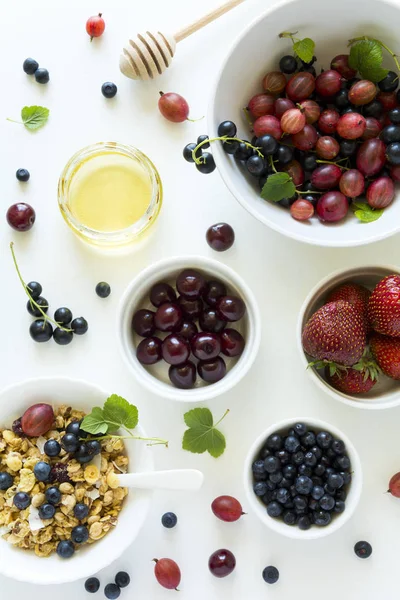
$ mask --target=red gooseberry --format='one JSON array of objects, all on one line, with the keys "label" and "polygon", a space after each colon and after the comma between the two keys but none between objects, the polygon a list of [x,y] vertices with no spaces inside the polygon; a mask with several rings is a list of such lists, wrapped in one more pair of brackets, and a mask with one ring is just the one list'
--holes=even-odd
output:
[{"label": "red gooseberry", "polygon": [[316,210],[317,214],[321,221],[332,222],[336,222],[342,220],[346,215],[349,208],[349,204],[347,198],[341,192],[334,190],[335,191],[330,191],[321,196],[318,200]]},{"label": "red gooseberry", "polygon": [[321,109],[317,102],[308,99],[300,102],[300,107],[304,112],[307,124],[313,124],[318,120],[321,113]]},{"label": "red gooseberry", "polygon": [[290,134],[295,134],[301,131],[304,127],[306,123],[306,118],[304,114],[301,110],[297,108],[287,110],[282,116],[280,122],[283,132]]},{"label": "red gooseberry", "polygon": [[391,178],[386,176],[383,176],[378,178],[370,184],[367,190],[366,195],[367,201],[370,206],[377,209],[386,208],[393,201],[395,194],[394,183]]},{"label": "red gooseberry", "polygon": [[273,115],[275,110],[274,106],[275,100],[274,95],[261,93],[252,97],[249,102],[247,108],[253,118],[256,119],[262,116],[267,115]]},{"label": "red gooseberry", "polygon": [[382,130],[382,126],[380,122],[375,118],[371,117],[368,117],[365,119],[366,123],[366,127],[363,134],[362,134],[361,138],[363,141],[369,139],[373,138],[378,137],[380,133]]},{"label": "red gooseberry", "polygon": [[287,110],[295,108],[295,104],[288,98],[277,98],[275,101],[274,110],[275,108],[275,115],[279,120],[282,116]]},{"label": "red gooseberry", "polygon": [[280,94],[285,88],[287,82],[284,74],[280,71],[274,71],[266,74],[263,80],[263,87],[265,91],[274,94]]},{"label": "red gooseberry", "polygon": [[393,180],[397,182],[400,181],[400,165],[392,165],[390,168],[390,176],[392,179]]},{"label": "red gooseberry", "polygon": [[377,174],[383,167],[386,161],[385,151],[386,153],[386,147],[383,141],[377,138],[372,138],[362,143],[357,152],[357,156],[356,160],[357,168],[363,175],[369,177]]},{"label": "red gooseberry", "polygon": [[339,152],[340,148],[339,143],[333,137],[329,136],[321,136],[317,141],[315,147],[316,152],[319,157],[326,160],[331,160],[337,156]]},{"label": "red gooseberry", "polygon": [[311,176],[311,182],[314,188],[321,190],[329,190],[335,188],[338,184],[341,177],[342,173],[341,169],[336,165],[332,164],[323,164],[314,170]]},{"label": "red gooseberry", "polygon": [[317,131],[315,129],[312,125],[306,124],[302,130],[292,136],[292,142],[295,148],[305,151],[309,151],[314,147],[318,137]]},{"label": "red gooseberry", "polygon": [[391,110],[396,107],[397,107],[397,99],[396,92],[379,92],[377,98],[381,103],[385,112]]},{"label": "red gooseberry", "polygon": [[287,83],[286,88],[286,94],[291,100],[295,102],[299,102],[308,98],[313,92],[315,88],[315,80],[314,76],[310,73],[306,72],[300,72],[295,74],[291,77]]},{"label": "red gooseberry", "polygon": [[374,83],[368,80],[360,80],[351,86],[349,91],[348,98],[351,103],[356,106],[364,105],[370,103],[375,97],[377,93],[377,89]]},{"label": "red gooseberry", "polygon": [[297,160],[293,160],[283,167],[283,171],[288,173],[292,179],[295,186],[299,186],[303,184],[305,179],[304,172],[303,168]]},{"label": "red gooseberry", "polygon": [[318,127],[321,132],[327,134],[332,134],[336,131],[336,127],[340,117],[340,115],[337,110],[331,109],[325,109],[321,114],[318,120]]},{"label": "red gooseberry", "polygon": [[302,198],[298,199],[291,205],[290,210],[291,215],[294,219],[302,221],[307,220],[312,217],[314,213],[314,209],[313,204],[309,201]]},{"label": "red gooseberry", "polygon": [[347,113],[341,116],[337,122],[336,131],[338,135],[345,139],[356,139],[362,136],[365,130],[366,126],[366,121],[364,117],[358,113],[354,112],[350,112],[352,113]]},{"label": "red gooseberry", "polygon": [[341,82],[342,78],[339,72],[335,70],[331,69],[321,73],[315,80],[315,89],[318,94],[323,97],[329,97],[333,96],[340,91],[341,87]]},{"label": "red gooseberry", "polygon": [[358,197],[364,192],[365,186],[365,181],[364,177],[361,172],[356,169],[351,169],[344,172],[340,179],[339,184],[339,188],[342,193],[346,196],[352,198]]},{"label": "red gooseberry", "polygon": [[338,55],[332,59],[331,64],[331,68],[339,72],[342,77],[348,80],[352,79],[357,75],[357,71],[353,69],[349,66],[349,55],[344,54]]},{"label": "red gooseberry", "polygon": [[254,134],[258,137],[265,135],[272,135],[275,139],[279,140],[283,134],[279,119],[272,115],[265,115],[258,118],[253,124]]}]

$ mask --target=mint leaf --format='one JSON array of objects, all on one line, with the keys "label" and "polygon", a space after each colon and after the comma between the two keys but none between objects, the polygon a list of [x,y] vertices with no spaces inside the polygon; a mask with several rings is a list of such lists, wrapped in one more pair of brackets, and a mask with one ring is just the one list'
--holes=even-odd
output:
[{"label": "mint leaf", "polygon": [[82,430],[87,432],[93,435],[100,434],[106,434],[108,430],[108,426],[104,419],[103,411],[100,407],[96,407],[92,409],[90,414],[84,417],[80,427]]},{"label": "mint leaf", "polygon": [[367,223],[375,221],[381,217],[385,209],[374,209],[364,202],[356,201],[352,204],[355,216],[361,221]]},{"label": "mint leaf", "polygon": [[25,106],[21,111],[21,116],[23,123],[27,129],[32,130],[38,129],[44,125],[47,121],[50,113],[49,109],[41,106]]},{"label": "mint leaf", "polygon": [[369,40],[361,40],[353,44],[350,51],[349,62],[350,67],[358,71],[362,78],[367,79],[376,83],[382,80],[387,75],[388,70],[382,68],[382,62],[383,58],[382,47],[377,41]]},{"label": "mint leaf", "polygon": [[296,193],[296,189],[292,179],[287,172],[281,172],[269,176],[261,191],[261,197],[266,200],[277,202],[285,198],[290,198]]},{"label": "mint leaf", "polygon": [[[213,416],[210,410],[206,408],[197,408],[185,413],[184,418],[186,425],[190,428],[185,431],[183,438],[182,448],[193,453],[197,453],[201,454],[208,451],[210,455],[216,458],[222,455],[226,446],[225,436],[214,426]],[[227,415],[227,411],[221,420]]]},{"label": "mint leaf", "polygon": [[303,62],[308,63],[312,61],[314,54],[315,47],[315,43],[312,39],[308,38],[303,39],[293,43],[293,49],[296,54]]},{"label": "mint leaf", "polygon": [[138,410],[136,406],[132,405],[125,399],[113,393],[106,401],[104,405],[103,412],[104,421],[108,424],[108,431],[116,431],[121,425],[128,429],[134,429],[138,423]]}]

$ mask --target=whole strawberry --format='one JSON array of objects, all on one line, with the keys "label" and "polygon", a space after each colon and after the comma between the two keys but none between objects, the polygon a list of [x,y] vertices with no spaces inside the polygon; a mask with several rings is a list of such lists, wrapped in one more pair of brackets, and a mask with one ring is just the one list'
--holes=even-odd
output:
[{"label": "whole strawberry", "polygon": [[332,361],[344,366],[351,366],[358,362],[364,353],[366,342],[366,333],[362,316],[347,302],[340,300],[324,305],[311,316],[303,331],[302,338],[303,349],[309,355],[318,361]]},{"label": "whole strawberry", "polygon": [[370,328],[368,317],[368,302],[371,295],[371,291],[359,284],[349,282],[341,285],[333,289],[329,294],[326,301],[327,302],[342,300],[346,301],[353,306],[356,310],[362,314],[367,332]]},{"label": "whole strawberry", "polygon": [[389,337],[376,333],[374,333],[370,340],[370,346],[372,353],[383,373],[389,377],[400,381],[400,338]]},{"label": "whole strawberry", "polygon": [[329,384],[336,389],[348,395],[355,395],[369,392],[378,380],[381,370],[377,364],[368,356],[363,356],[357,364],[350,368],[334,368],[327,366],[325,370],[325,375]]},{"label": "whole strawberry", "polygon": [[368,311],[369,320],[373,329],[379,333],[395,337],[400,337],[400,276],[395,274],[387,276],[378,283],[373,291],[369,300]]}]

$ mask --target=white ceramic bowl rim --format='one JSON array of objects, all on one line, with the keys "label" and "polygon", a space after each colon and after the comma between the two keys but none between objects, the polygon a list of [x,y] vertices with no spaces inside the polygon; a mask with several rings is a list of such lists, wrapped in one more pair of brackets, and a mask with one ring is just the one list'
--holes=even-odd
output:
[{"label": "white ceramic bowl rim", "polygon": [[[228,391],[238,383],[251,367],[256,357],[260,344],[261,332],[261,320],[257,303],[253,293],[241,277],[234,270],[222,263],[213,259],[201,256],[188,256],[181,257],[170,257],[157,262],[141,271],[128,286],[124,293],[119,305],[117,326],[121,352],[126,362],[139,382],[150,391],[158,395],[172,400],[186,402],[198,402],[208,400]],[[189,267],[198,268],[227,281],[228,285],[232,282],[239,291],[246,305],[247,317],[249,322],[247,339],[244,352],[232,368],[221,381],[205,386],[187,390],[178,389],[157,379],[139,363],[132,351],[132,345],[129,338],[130,325],[128,321],[129,311],[132,304],[131,298],[134,293],[159,273],[161,278],[166,275],[168,268],[172,271]]]},{"label": "white ceramic bowl rim", "polygon": [[[360,499],[362,488],[362,472],[361,463],[357,451],[347,435],[336,427],[326,422],[313,417],[293,417],[281,421],[268,427],[264,432],[260,434],[251,447],[246,458],[244,468],[244,484],[248,502],[258,518],[275,532],[293,539],[305,540],[322,538],[340,529],[352,516]],[[312,526],[309,530],[304,531],[295,526],[286,525],[283,521],[269,517],[265,507],[253,492],[252,465],[258,453],[264,445],[268,436],[275,432],[288,428],[297,422],[301,422],[320,430],[326,430],[344,442],[351,462],[352,472],[352,479],[346,501],[346,507],[344,512],[335,516],[327,527]]]}]

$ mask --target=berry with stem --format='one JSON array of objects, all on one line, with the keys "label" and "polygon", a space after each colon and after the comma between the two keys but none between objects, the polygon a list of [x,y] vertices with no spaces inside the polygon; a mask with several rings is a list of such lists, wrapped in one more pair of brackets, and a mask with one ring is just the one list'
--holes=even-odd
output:
[{"label": "berry with stem", "polygon": [[254,120],[262,116],[267,115],[273,115],[274,113],[275,97],[270,94],[263,93],[254,95],[248,103],[247,109]]},{"label": "berry with stem", "polygon": [[100,37],[103,33],[105,29],[105,22],[102,16],[102,12],[97,15],[91,16],[86,23],[86,31],[90,37],[90,41],[92,41],[94,37]]},{"label": "berry with stem", "polygon": [[156,579],[160,585],[167,589],[173,589],[177,590],[179,584],[181,580],[181,572],[179,567],[176,562],[171,559],[167,558],[160,559],[152,559],[155,563],[154,571]]},{"label": "berry with stem", "polygon": [[400,498],[400,471],[392,476],[389,482],[388,491],[390,494],[397,498]]},{"label": "berry with stem", "polygon": [[160,97],[158,102],[158,106],[161,113],[167,120],[176,123],[180,123],[188,120],[189,106],[186,100],[179,94],[172,92],[164,93],[160,91]]},{"label": "berry with stem", "polygon": [[233,522],[238,520],[241,516],[245,514],[239,501],[235,497],[225,495],[215,498],[211,505],[212,511],[217,518],[223,521],[228,522]]}]

